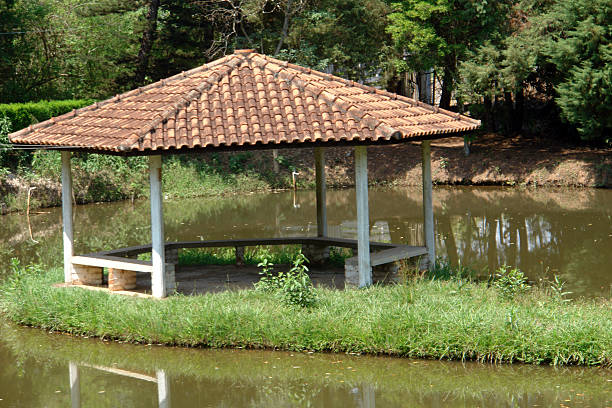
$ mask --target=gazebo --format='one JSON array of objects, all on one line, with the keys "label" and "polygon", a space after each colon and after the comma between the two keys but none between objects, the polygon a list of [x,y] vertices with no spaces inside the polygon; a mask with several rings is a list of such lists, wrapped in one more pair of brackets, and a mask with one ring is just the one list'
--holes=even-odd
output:
[{"label": "gazebo", "polygon": [[[70,284],[101,285],[103,268],[108,268],[110,289],[128,289],[134,286],[137,272],[151,273],[151,290],[154,297],[163,298],[174,288],[174,277],[179,248],[196,247],[235,246],[238,258],[245,245],[299,243],[305,246],[313,257],[324,256],[330,245],[357,248],[357,257],[346,260],[345,283],[361,287],[372,284],[372,267],[425,254],[431,266],[435,260],[430,144],[430,140],[456,135],[479,128],[480,121],[395,94],[275,59],[249,50],[236,50],[235,53],[191,70],[31,126],[8,136],[12,143],[36,145],[48,149],[60,149],[62,157],[62,207],[65,283]],[[317,237],[271,238],[249,240],[165,242],[162,203],[162,156],[189,152],[238,151],[275,148],[314,148],[316,179]],[[151,222],[151,244],[79,256],[75,256],[73,246],[71,151],[128,156],[149,155]],[[414,247],[397,244],[370,242],[369,232],[367,169],[367,146],[421,141],[422,153],[425,247]],[[327,236],[325,185],[325,148],[332,146],[354,146],[357,217],[357,240],[342,240]],[[132,255],[151,251],[151,261],[134,260]]]}]

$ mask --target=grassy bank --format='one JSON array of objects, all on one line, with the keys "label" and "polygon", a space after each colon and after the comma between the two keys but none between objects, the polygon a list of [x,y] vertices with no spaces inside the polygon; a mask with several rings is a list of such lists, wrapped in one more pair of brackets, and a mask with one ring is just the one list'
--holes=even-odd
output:
[{"label": "grassy bank", "polygon": [[[177,156],[164,158],[164,179],[163,192],[166,197],[178,198],[201,197],[272,190],[291,187],[290,172],[274,173],[271,168],[271,164],[262,159],[260,164],[248,154],[211,154],[206,157]],[[106,202],[144,198],[149,195],[148,162],[146,157],[135,157],[127,158],[90,154],[76,154],[72,160],[72,167],[75,201],[80,204],[95,202]],[[59,206],[61,202],[61,158],[58,152],[42,151],[35,153],[30,167],[22,167],[12,171],[0,168],[0,213],[26,210],[28,191],[33,187],[30,205],[32,209],[44,207]]]},{"label": "grassy bank", "polygon": [[612,303],[608,300],[579,300],[568,302],[539,290],[531,290],[509,298],[495,288],[461,279],[439,280],[412,278],[400,285],[341,291],[316,288],[317,301],[314,307],[304,308],[284,305],[268,293],[252,290],[235,291],[197,296],[174,296],[162,301],[129,298],[75,288],[65,289],[54,288],[50,285],[63,279],[59,269],[43,272],[35,268],[7,279],[0,287],[0,312],[17,323],[76,334],[135,342],[187,346],[260,348],[365,353],[419,358],[458,359],[498,362],[520,362],[538,364],[570,364],[612,366]]}]

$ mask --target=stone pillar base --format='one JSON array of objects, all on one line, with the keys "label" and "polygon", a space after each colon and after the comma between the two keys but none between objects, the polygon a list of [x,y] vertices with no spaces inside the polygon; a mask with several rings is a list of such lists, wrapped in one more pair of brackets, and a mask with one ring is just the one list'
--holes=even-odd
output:
[{"label": "stone pillar base", "polygon": [[328,246],[315,245],[307,244],[302,244],[302,252],[304,256],[308,259],[311,265],[323,265],[329,261],[330,251],[330,247]]},{"label": "stone pillar base", "polygon": [[114,291],[118,291],[134,289],[136,286],[136,276],[137,272],[118,269],[109,268],[108,283],[109,290]]},{"label": "stone pillar base", "polygon": [[178,250],[178,248],[166,248],[165,251],[165,261],[167,264],[171,264],[178,265],[179,261]]},{"label": "stone pillar base", "polygon": [[[399,272],[400,268],[400,262],[392,262],[372,267],[372,281],[374,284],[379,283],[396,283],[401,281]],[[345,287],[347,288],[359,286],[359,269],[357,259],[353,261],[345,261]]]},{"label": "stone pillar base", "polygon": [[170,264],[166,263],[166,270],[165,268],[166,274],[165,279],[167,295],[174,291],[176,290],[175,268],[175,264]]},{"label": "stone pillar base", "polygon": [[235,247],[235,251],[236,265],[237,265],[241,266],[245,264],[245,247],[237,247],[239,246]]},{"label": "stone pillar base", "polygon": [[77,285],[101,285],[103,278],[103,268],[99,267],[88,266],[80,265],[73,265],[72,274],[72,284]]},{"label": "stone pillar base", "polygon": [[349,262],[348,259],[345,263],[345,288],[357,288],[359,285],[359,270],[357,262]]},{"label": "stone pillar base", "polygon": [[396,283],[400,281],[399,271],[400,269],[400,262],[391,262],[386,264],[378,265],[373,267],[373,283]]}]

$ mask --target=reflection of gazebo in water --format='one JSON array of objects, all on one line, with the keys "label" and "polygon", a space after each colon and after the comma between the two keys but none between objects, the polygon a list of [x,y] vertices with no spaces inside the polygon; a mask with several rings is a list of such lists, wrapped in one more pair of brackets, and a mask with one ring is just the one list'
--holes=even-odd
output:
[{"label": "reflection of gazebo in water", "polygon": [[[345,262],[345,282],[350,285],[366,286],[372,283],[372,267],[426,254],[430,264],[435,260],[429,139],[445,137],[476,129],[479,121],[384,91],[267,57],[248,50],[239,50],[233,54],[192,70],[32,126],[9,136],[13,143],[38,145],[42,148],[62,150],[62,198],[64,233],[64,266],[66,283],[97,285],[102,284],[103,268],[109,268],[109,286],[114,290],[134,288],[137,272],[151,273],[153,297],[164,297],[174,286],[178,249],[192,247],[236,247],[238,259],[245,246],[259,245],[302,244],[307,255],[314,259],[324,258],[331,246],[357,248],[357,256]],[[314,148],[316,177],[317,217],[317,237],[188,242],[164,242],[161,182],[162,155],[194,152],[292,148]],[[134,155],[149,155],[152,244],[74,257],[72,220],[70,151],[129,156]],[[422,140],[425,247],[370,242],[367,182],[367,146],[398,143]],[[354,146],[357,212],[357,240],[337,239],[327,236],[324,149],[329,146]],[[153,261],[141,261],[130,257],[151,250]]]}]

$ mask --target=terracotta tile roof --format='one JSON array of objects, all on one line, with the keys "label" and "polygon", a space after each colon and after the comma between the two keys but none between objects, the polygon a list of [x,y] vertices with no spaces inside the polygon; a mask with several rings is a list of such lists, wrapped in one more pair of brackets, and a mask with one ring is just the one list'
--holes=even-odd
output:
[{"label": "terracotta tile roof", "polygon": [[480,121],[384,91],[278,60],[245,49],[192,70],[46,121],[9,135],[12,143],[70,147],[102,151],[131,153],[170,149],[178,149],[285,144],[309,142],[328,143],[348,142],[357,143],[398,142],[403,140],[434,138],[478,128]]}]

